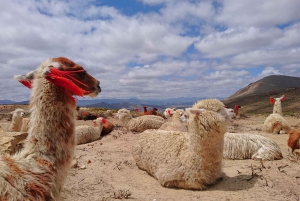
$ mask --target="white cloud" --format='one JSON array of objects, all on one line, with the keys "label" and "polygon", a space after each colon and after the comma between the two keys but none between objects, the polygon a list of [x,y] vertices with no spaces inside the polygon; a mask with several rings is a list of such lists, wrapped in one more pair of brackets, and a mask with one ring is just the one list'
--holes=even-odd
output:
[{"label": "white cloud", "polygon": [[281,71],[275,69],[274,67],[267,67],[257,76],[259,77],[263,77],[271,75],[281,75],[283,74],[279,72]]},{"label": "white cloud", "polygon": [[[77,0],[54,1],[42,0],[38,1],[32,0],[25,1],[17,0],[1,2],[0,15],[1,30],[0,35],[0,63],[1,71],[0,75],[1,99],[28,100],[30,91],[13,79],[13,75],[26,73],[34,69],[44,60],[50,57],[64,56],[84,66],[92,76],[100,80],[102,91],[98,98],[127,98],[136,96],[141,98],[190,96],[209,97],[227,97],[242,87],[247,85],[258,76],[267,75],[270,66],[286,75],[300,76],[299,69],[300,59],[299,55],[300,47],[299,0],[269,2],[253,1],[217,1],[222,7],[216,8],[213,1],[153,0],[142,0],[137,2],[149,6],[153,6],[154,11],[144,13],[137,10],[135,14],[128,16],[116,7],[105,5],[105,1],[99,2],[92,0],[83,1]],[[260,75],[252,74],[251,70],[259,66],[266,69]],[[276,25],[286,23],[286,27],[280,29]],[[130,67],[133,63],[137,64],[135,68]]]},{"label": "white cloud", "polygon": [[300,15],[299,10],[300,5],[300,1],[296,0],[282,1],[282,0],[260,1],[262,0],[244,0],[242,1],[234,0],[219,1],[222,5],[220,14],[217,16],[216,21],[230,27],[253,27],[251,26],[259,27],[263,27],[267,28],[286,23],[294,20],[295,19],[299,19]]}]

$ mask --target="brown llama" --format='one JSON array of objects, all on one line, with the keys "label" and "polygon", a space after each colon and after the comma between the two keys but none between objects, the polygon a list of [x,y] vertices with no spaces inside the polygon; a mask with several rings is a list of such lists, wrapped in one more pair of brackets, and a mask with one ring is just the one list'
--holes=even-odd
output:
[{"label": "brown llama", "polygon": [[94,97],[98,95],[101,91],[98,81],[90,75],[79,65],[66,58],[60,57],[46,60],[35,70],[25,75],[15,76],[16,79],[26,86],[32,89],[30,101],[30,112],[31,110],[29,134],[24,144],[24,148],[19,152],[11,156],[0,156],[0,200],[11,201],[31,201],[62,200],[60,193],[67,175],[74,154],[75,140],[75,124],[76,102],[72,95],[82,96],[87,95]]}]

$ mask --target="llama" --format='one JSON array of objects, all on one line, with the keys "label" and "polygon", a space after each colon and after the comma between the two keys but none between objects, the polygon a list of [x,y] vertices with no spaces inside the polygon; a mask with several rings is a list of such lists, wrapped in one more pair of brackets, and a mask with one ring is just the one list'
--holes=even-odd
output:
[{"label": "llama", "polygon": [[11,123],[2,123],[0,126],[2,129],[3,130],[7,132],[19,132],[21,130],[23,118],[25,114],[25,111],[23,109],[19,109],[19,108],[10,113],[13,114]]},{"label": "llama", "polygon": [[292,149],[292,153],[295,149],[300,149],[300,128],[296,129],[290,130],[288,134],[289,134],[289,137],[287,142],[288,146]]},{"label": "llama", "polygon": [[163,111],[164,116],[168,119],[172,117],[173,113],[175,112],[175,108],[166,108],[164,112]]},{"label": "llama", "polygon": [[187,132],[187,127],[186,123],[185,123],[181,121],[181,117],[185,114],[185,111],[182,109],[178,109],[174,112],[173,113],[172,118],[163,124],[162,125],[159,129],[162,130],[171,130],[178,131]]},{"label": "llama", "polygon": [[75,124],[76,102],[72,95],[82,96],[87,95],[94,97],[101,93],[100,82],[91,76],[79,65],[66,58],[60,57],[46,60],[35,70],[25,75],[15,76],[16,79],[26,86],[32,89],[30,101],[30,123],[29,134],[24,144],[24,148],[19,152],[11,156],[0,156],[0,200],[18,201],[27,200],[43,201],[48,200],[62,200],[60,194],[71,162],[73,157],[75,144]]},{"label": "llama", "polygon": [[237,115],[238,117],[239,112],[238,114],[240,108],[242,107],[238,105],[235,105],[233,109],[236,117]]},{"label": "llama", "polygon": [[283,95],[279,98],[276,98],[270,97],[270,103],[273,104],[274,104],[273,109],[273,114],[278,114],[282,116],[283,115],[282,113],[282,109],[281,102],[285,101],[286,97],[287,96]]},{"label": "llama", "polygon": [[274,98],[270,97],[270,103],[273,104],[274,104],[273,109],[273,113],[268,116],[264,122],[262,129],[264,131],[269,133],[280,134],[288,133],[290,130],[291,129],[289,124],[288,123],[284,118],[282,115],[282,111],[281,102],[285,100],[285,95],[284,95],[279,98]]},{"label": "llama", "polygon": [[101,117],[98,118],[93,120],[93,122],[94,126],[89,126],[85,125],[77,126],[75,127],[76,143],[77,145],[92,142],[97,140],[100,139],[101,133],[102,132],[104,123],[106,123],[105,119]]},{"label": "llama", "polygon": [[143,132],[144,130],[151,129],[157,129],[161,127],[161,126],[165,121],[162,117],[154,115],[150,115],[140,116],[135,118],[134,119],[130,113],[130,111],[124,108],[118,111],[117,117],[125,128],[130,131],[137,132]]},{"label": "llama", "polygon": [[278,160],[283,158],[282,153],[278,144],[274,141],[269,138],[259,135],[254,134],[232,133],[225,133],[224,140],[224,147],[223,158],[226,159],[240,160],[244,159],[267,160]]},{"label": "llama", "polygon": [[231,123],[230,118],[225,110],[223,103],[216,99],[208,99],[200,101],[191,108],[187,109],[189,116],[187,123],[188,125],[188,132],[157,130],[153,129],[145,131],[139,134],[139,139],[132,147],[131,153],[135,160],[137,165],[140,169],[144,170],[158,180],[161,185],[165,187],[171,187],[189,189],[202,190],[214,183],[221,177],[222,171],[223,146],[224,136],[228,125]]}]

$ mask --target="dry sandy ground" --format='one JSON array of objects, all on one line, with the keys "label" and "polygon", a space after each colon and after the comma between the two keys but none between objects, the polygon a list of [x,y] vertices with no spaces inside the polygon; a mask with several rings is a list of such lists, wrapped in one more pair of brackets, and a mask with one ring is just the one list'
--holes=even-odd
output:
[{"label": "dry sandy ground", "polygon": [[[76,158],[78,162],[78,167],[71,169],[64,187],[63,194],[64,201],[98,201],[115,200],[119,199],[123,200],[152,201],[167,201],[222,200],[226,201],[247,200],[300,201],[300,160],[296,161],[292,161],[289,155],[287,143],[288,135],[280,135],[268,134],[261,131],[262,125],[266,117],[257,115],[246,118],[236,119],[233,124],[228,130],[232,132],[240,132],[252,134],[260,134],[264,136],[269,137],[277,142],[281,148],[284,157],[282,160],[270,161],[238,160],[223,160],[223,168],[224,176],[219,182],[203,191],[164,188],[160,185],[157,180],[150,176],[144,171],[138,169],[130,152],[132,144],[138,139],[139,134],[126,131],[116,119],[107,119],[116,125],[116,129],[113,132],[99,140],[88,144],[80,145],[76,146]],[[285,117],[294,128],[299,126],[300,119],[293,117]],[[91,124],[91,122],[78,121],[78,124]]]}]

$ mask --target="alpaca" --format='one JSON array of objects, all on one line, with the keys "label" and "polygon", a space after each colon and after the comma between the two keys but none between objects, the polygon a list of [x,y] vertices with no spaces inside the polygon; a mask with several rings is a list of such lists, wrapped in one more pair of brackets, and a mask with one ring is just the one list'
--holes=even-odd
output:
[{"label": "alpaca", "polygon": [[224,147],[223,158],[226,159],[240,160],[245,159],[251,159],[274,160],[283,159],[282,153],[278,144],[274,141],[269,138],[259,135],[252,134],[232,133],[225,133],[224,140]]},{"label": "alpaca", "polygon": [[278,114],[282,116],[283,115],[282,113],[282,109],[281,102],[285,101],[286,97],[287,96],[283,95],[279,98],[276,98],[270,97],[270,103],[273,104],[274,104],[273,109],[273,114]]},{"label": "alpaca", "polygon": [[4,123],[0,125],[1,129],[7,132],[19,132],[21,129],[22,125],[22,121],[25,114],[25,111],[23,109],[19,109],[19,108],[10,113],[14,115],[12,115],[12,119],[11,123]]},{"label": "alpaca", "polygon": [[289,134],[289,137],[287,142],[288,146],[292,149],[292,153],[295,149],[300,149],[300,128],[296,129],[290,130],[288,134]]},{"label": "alpaca", "polygon": [[103,126],[101,133],[101,137],[102,136],[109,134],[114,128],[114,125],[110,122],[105,119],[105,118],[99,117],[102,118]]},{"label": "alpaca", "polygon": [[163,111],[164,116],[168,119],[172,117],[173,113],[175,112],[175,108],[166,108],[164,112]]},{"label": "alpaca", "polygon": [[161,185],[165,187],[203,190],[218,180],[222,174],[223,142],[227,126],[231,123],[230,118],[225,110],[223,103],[216,99],[201,100],[192,108],[186,109],[190,116],[188,119],[188,132],[157,130],[153,129],[147,130],[139,134],[139,139],[132,147],[131,153],[137,165],[140,169],[144,170],[158,180]]},{"label": "alpaca", "polygon": [[147,115],[155,115],[157,114],[156,110],[157,112],[157,108],[154,107],[153,109],[149,111],[147,110],[147,106],[144,106],[143,109],[143,113],[140,113],[140,116]]},{"label": "alpaca", "polygon": [[103,124],[106,123],[105,119],[101,117],[98,118],[94,120],[93,121],[94,126],[89,126],[85,125],[77,126],[75,127],[76,143],[77,145],[92,142],[96,140],[100,139],[101,133],[103,129]]},{"label": "alpaca", "polygon": [[238,112],[241,107],[242,106],[236,105],[235,105],[233,109],[236,117],[237,116],[238,116],[239,113]]},{"label": "alpaca", "polygon": [[171,120],[169,120],[163,124],[162,125],[159,129],[162,130],[171,130],[178,131],[187,132],[187,125],[181,121],[181,116],[184,115],[185,111],[182,109],[177,109],[173,114]]},{"label": "alpaca", "polygon": [[117,117],[125,128],[130,131],[137,132],[141,132],[148,129],[158,129],[165,121],[162,117],[154,115],[150,115],[140,116],[135,118],[134,119],[130,113],[130,111],[125,109],[120,109],[118,112]]},{"label": "alpaca", "polygon": [[43,201],[48,200],[62,200],[60,193],[63,187],[64,181],[67,176],[68,170],[73,157],[75,144],[75,124],[76,102],[72,95],[82,96],[87,95],[94,97],[101,93],[100,82],[91,76],[79,65],[66,58],[60,57],[46,60],[35,70],[25,75],[15,76],[16,79],[26,86],[32,89],[30,101],[30,123],[29,134],[24,144],[24,148],[19,152],[11,156],[0,156],[0,200],[18,201],[27,200]]},{"label": "alpaca", "polygon": [[273,104],[274,104],[273,109],[273,113],[268,116],[264,122],[262,129],[264,131],[269,133],[280,134],[285,134],[289,132],[291,128],[287,121],[286,121],[282,115],[282,111],[281,102],[285,100],[286,98],[286,96],[284,95],[279,98],[274,98],[270,97],[270,103]]}]

